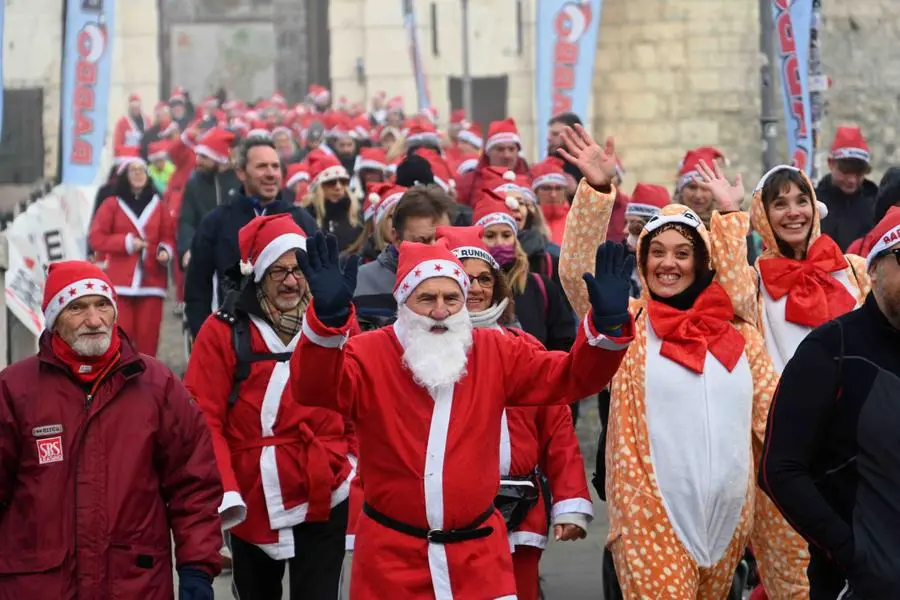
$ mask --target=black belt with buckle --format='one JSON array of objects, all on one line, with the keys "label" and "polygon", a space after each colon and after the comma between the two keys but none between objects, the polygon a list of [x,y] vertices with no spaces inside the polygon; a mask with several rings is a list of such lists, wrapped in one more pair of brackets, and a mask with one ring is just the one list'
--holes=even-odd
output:
[{"label": "black belt with buckle", "polygon": [[426,540],[431,543],[440,544],[452,544],[486,537],[492,534],[494,530],[492,526],[479,527],[491,517],[495,510],[493,504],[481,514],[466,528],[449,530],[420,528],[396,520],[376,510],[369,503],[364,503],[363,512],[374,521],[388,528],[413,537]]}]

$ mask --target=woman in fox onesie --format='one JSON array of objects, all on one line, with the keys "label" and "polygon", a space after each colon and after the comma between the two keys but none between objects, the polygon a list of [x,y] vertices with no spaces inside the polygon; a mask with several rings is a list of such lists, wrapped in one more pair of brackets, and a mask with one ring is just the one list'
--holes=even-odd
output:
[{"label": "woman in fox onesie", "polygon": [[[734,302],[736,312],[746,321],[755,323],[765,340],[766,349],[776,372],[779,376],[803,339],[815,328],[861,305],[870,289],[864,258],[843,254],[835,241],[820,232],[825,205],[817,201],[812,183],[804,172],[783,164],[771,170],[758,182],[752,198],[749,221],[762,238],[764,250],[754,266],[749,266],[732,248],[747,234],[748,220],[743,213],[721,215],[722,236],[730,239],[713,249],[713,260],[735,276],[723,282]],[[806,571],[809,561],[808,544],[789,525],[773,502],[761,491],[767,488],[763,478],[757,498],[756,523],[752,539],[754,552],[759,562],[761,577],[768,596],[773,600],[802,600],[810,597]],[[754,449],[757,462],[761,459],[769,406],[768,399],[754,420]]]},{"label": "woman in fox onesie", "polygon": [[[729,594],[734,573],[751,535],[755,497],[755,472],[751,441],[753,416],[774,390],[775,378],[760,335],[751,324],[739,320],[719,279],[726,274],[710,260],[711,248],[720,242],[708,233],[698,215],[683,205],[672,204],[647,222],[637,241],[637,263],[643,291],[641,297],[632,301],[631,311],[635,318],[635,339],[613,381],[606,458],[610,529],[608,541],[624,597],[675,600],[720,600]],[[589,266],[587,258],[605,236],[616,193],[610,182],[615,168],[614,150],[609,142],[605,153],[582,129],[568,137],[566,158],[581,168],[585,176],[579,186],[568,221],[561,256],[561,278],[575,309],[580,314],[587,302],[587,294],[574,272]],[[722,212],[739,209],[735,201],[718,206]]]}]

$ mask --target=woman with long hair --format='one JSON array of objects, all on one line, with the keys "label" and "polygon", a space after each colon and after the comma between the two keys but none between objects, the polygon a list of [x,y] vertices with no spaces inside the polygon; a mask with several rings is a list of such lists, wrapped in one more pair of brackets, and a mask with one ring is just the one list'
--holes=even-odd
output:
[{"label": "woman with long hair", "polygon": [[105,268],[114,286],[118,299],[118,323],[142,353],[153,356],[157,353],[164,300],[167,292],[168,266],[174,254],[175,222],[161,201],[149,176],[146,163],[137,153],[137,149],[125,149],[117,153],[118,175],[116,193],[104,199],[93,218],[89,233],[89,242],[94,251],[107,257]]},{"label": "woman with long hair", "polygon": [[[740,202],[725,196],[712,216],[712,230],[708,232],[699,215],[685,205],[669,204],[647,222],[637,239],[637,265],[642,284],[641,297],[632,301],[631,312],[635,317],[636,336],[611,386],[612,394],[605,457],[605,491],[609,502],[610,529],[607,543],[624,598],[664,596],[668,600],[722,599],[731,596],[734,574],[750,538],[756,497],[753,432],[760,411],[774,392],[775,376],[762,338],[751,322],[740,319],[722,282],[732,275],[712,258],[724,235],[717,223],[723,214],[739,211]],[[568,149],[560,153],[583,173],[568,220],[561,255],[561,279],[576,311],[582,317],[589,302],[581,274],[593,268],[593,253],[605,238],[617,190],[611,184],[615,171],[614,145],[609,140],[606,152],[580,127],[563,135]],[[746,246],[732,250],[745,257]]]},{"label": "woman with long hair", "polygon": [[355,241],[343,251],[345,255],[360,254],[362,264],[374,261],[392,240],[392,216],[397,204],[404,193],[408,188],[396,185],[390,182],[370,184],[363,208],[364,226],[362,231]]},{"label": "woman with long hair", "polygon": [[513,293],[518,321],[522,329],[535,337],[549,350],[569,350],[575,338],[575,322],[570,308],[560,287],[551,279],[541,274],[531,272],[529,259],[517,238],[521,216],[518,203],[489,189],[484,189],[473,213],[473,223],[484,228],[483,240],[492,255],[500,266]]},{"label": "woman with long hair", "polygon": [[[569,541],[584,538],[593,512],[581,455],[570,412],[566,406],[505,409],[501,425],[500,468],[501,488],[496,503],[507,521],[519,600],[537,600],[540,596],[538,571],[540,558],[546,547],[552,523],[555,540]],[[516,327],[513,295],[500,268],[482,240],[482,227],[437,227],[438,244],[443,239],[461,262],[472,283],[465,304],[473,325],[479,328],[494,328],[510,336],[524,337],[540,347],[539,341]],[[546,476],[548,490],[541,476]]]},{"label": "woman with long hair", "polygon": [[[821,232],[823,205],[817,201],[813,185],[804,171],[783,164],[769,171],[756,186],[751,203],[749,220],[762,238],[764,248],[754,266],[748,266],[733,250],[747,230],[747,217],[740,213],[722,217],[724,230],[734,232],[727,243],[714,249],[714,257],[733,277],[724,283],[744,319],[755,324],[765,340],[765,347],[778,377],[802,340],[815,328],[862,305],[871,287],[864,259],[853,254],[844,255],[835,241]],[[810,597],[806,571],[818,568],[815,561],[809,565],[810,558],[819,552],[794,531],[767,495],[758,493],[753,545],[766,593],[774,600]],[[754,425],[754,437],[757,460],[763,462],[763,443],[771,399],[767,398]],[[727,187],[717,186],[712,190],[720,198],[730,193]]]},{"label": "woman with long hair", "polygon": [[343,251],[358,238],[363,226],[359,203],[349,190],[350,175],[341,163],[335,156],[316,150],[310,154],[308,159],[311,179],[310,190],[301,203],[315,218],[320,229],[325,232],[334,234],[338,241],[339,249]]}]

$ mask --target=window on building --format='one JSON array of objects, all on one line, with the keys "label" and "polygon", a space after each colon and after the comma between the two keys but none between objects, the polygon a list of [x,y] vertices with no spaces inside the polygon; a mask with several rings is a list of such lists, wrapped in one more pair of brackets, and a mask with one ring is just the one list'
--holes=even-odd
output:
[{"label": "window on building", "polygon": [[17,184],[30,185],[43,179],[45,158],[43,124],[43,113],[44,101],[42,87],[32,89],[7,89],[3,91],[4,112],[3,116],[2,135],[0,139],[0,184]]},{"label": "window on building", "polygon": [[[507,118],[508,77],[503,75],[498,77],[471,77],[473,114],[469,116],[471,120],[480,124],[485,130],[491,121],[501,120]],[[462,78],[456,77],[449,77],[449,91],[451,110],[463,109]]]}]

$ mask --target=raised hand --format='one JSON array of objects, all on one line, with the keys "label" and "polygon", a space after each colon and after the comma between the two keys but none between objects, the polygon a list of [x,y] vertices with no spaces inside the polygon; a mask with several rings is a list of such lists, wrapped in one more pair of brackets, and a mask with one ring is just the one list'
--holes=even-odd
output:
[{"label": "raised hand", "polygon": [[336,237],[330,233],[327,237],[321,232],[317,232],[315,237],[307,240],[306,252],[297,251],[297,261],[308,283],[310,292],[313,297],[316,316],[325,324],[331,326],[342,325],[350,311],[350,305],[355,291],[359,259],[357,255],[350,256],[343,271],[339,263],[339,252]]},{"label": "raised hand", "polygon": [[559,154],[570,163],[579,168],[585,178],[591,186],[597,189],[606,187],[611,183],[616,174],[616,154],[614,137],[607,137],[604,148],[600,146],[581,125],[576,124],[574,129],[566,126],[561,135],[565,147],[559,149]]},{"label": "raised hand", "polygon": [[634,268],[634,256],[627,252],[625,246],[611,241],[607,241],[596,249],[595,274],[586,273],[582,276],[586,284],[591,305],[594,325],[600,331],[609,330],[623,325],[629,321],[628,310],[631,286],[631,279]]},{"label": "raised hand", "polygon": [[710,191],[713,195],[717,209],[721,212],[740,212],[745,193],[741,174],[736,175],[734,184],[730,183],[724,175],[718,163],[714,163],[712,169],[705,161],[700,160],[698,166],[700,178],[697,182],[700,186]]}]

